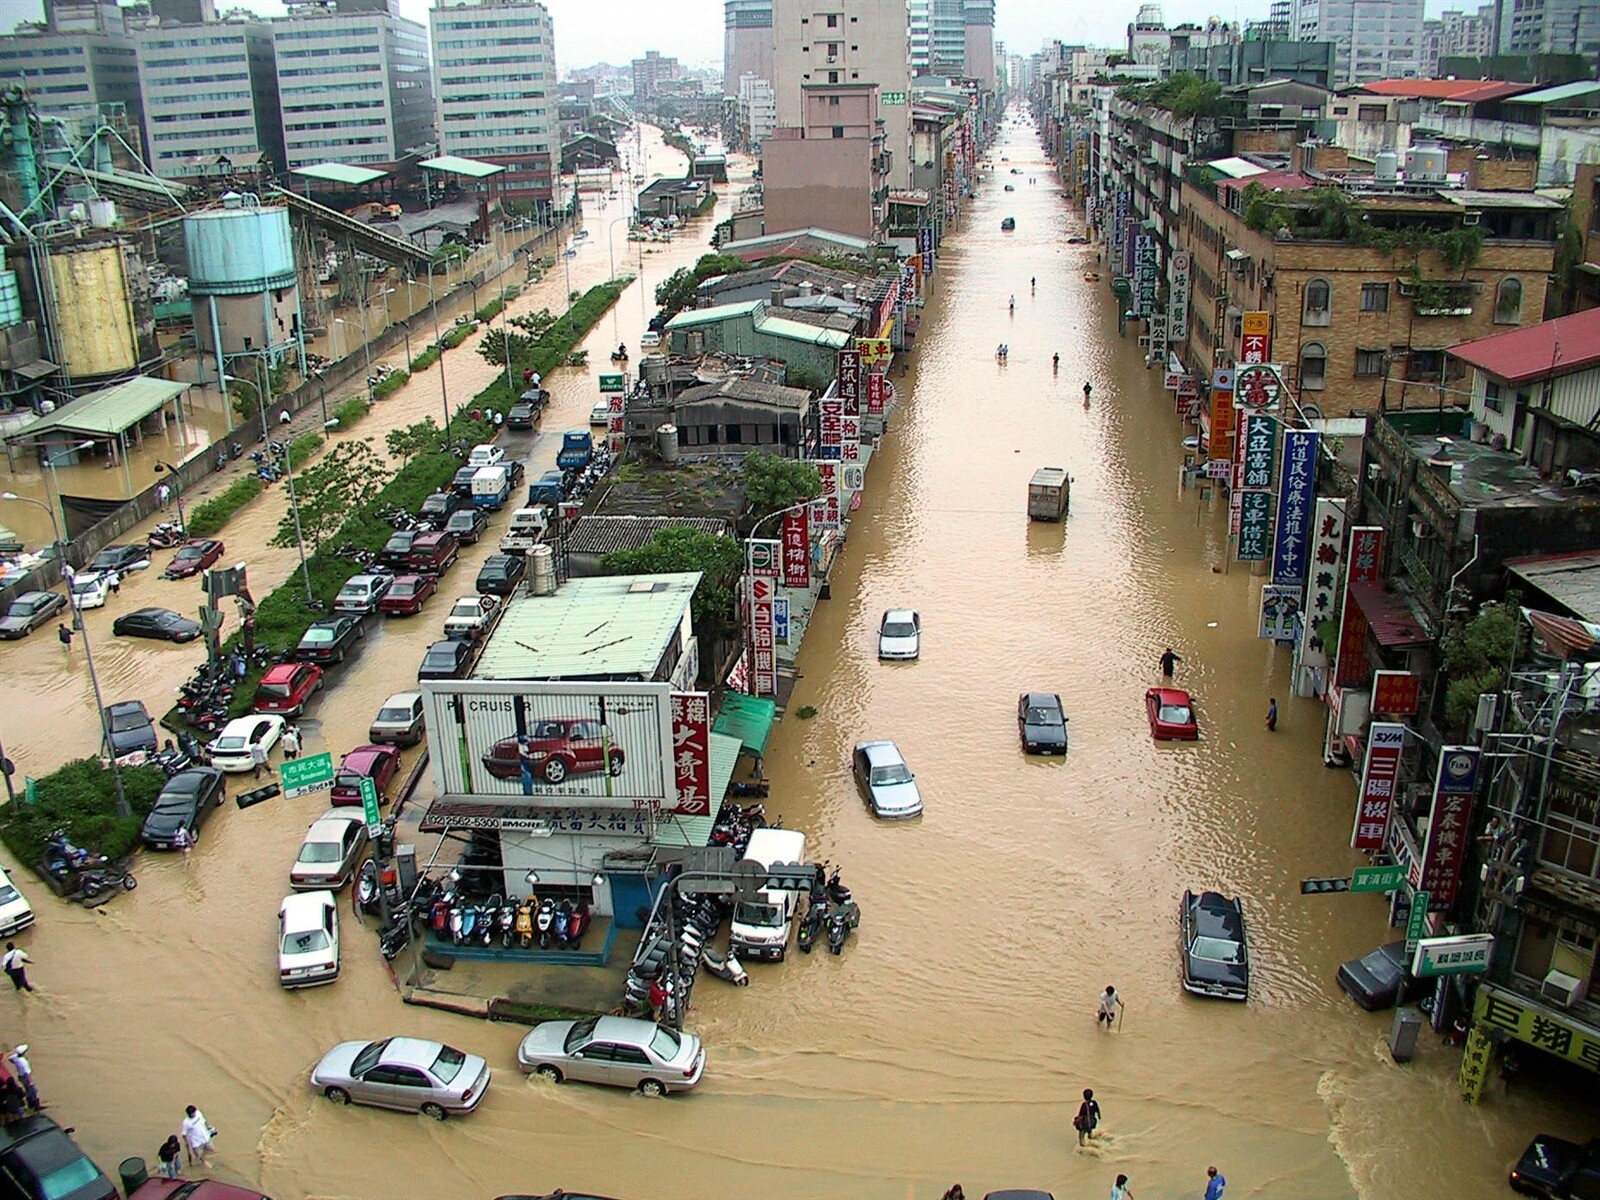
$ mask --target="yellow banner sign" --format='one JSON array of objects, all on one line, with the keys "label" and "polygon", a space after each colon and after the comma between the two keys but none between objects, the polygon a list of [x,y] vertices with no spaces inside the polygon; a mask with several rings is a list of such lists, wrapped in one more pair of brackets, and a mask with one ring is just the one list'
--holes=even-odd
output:
[{"label": "yellow banner sign", "polygon": [[862,367],[880,365],[890,360],[892,351],[889,338],[857,338],[856,347],[860,355]]},{"label": "yellow banner sign", "polygon": [[1475,1003],[1474,1014],[1478,1023],[1555,1055],[1569,1060],[1592,1071],[1600,1072],[1600,1040],[1569,1023],[1555,1012],[1513,993],[1487,984],[1480,987]]}]

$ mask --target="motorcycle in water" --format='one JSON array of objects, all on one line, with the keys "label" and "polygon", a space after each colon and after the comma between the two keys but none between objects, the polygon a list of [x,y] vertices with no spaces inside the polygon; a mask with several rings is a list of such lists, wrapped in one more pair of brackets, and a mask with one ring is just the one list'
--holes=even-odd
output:
[{"label": "motorcycle in water", "polygon": [[812,900],[809,904],[805,915],[800,924],[798,932],[798,947],[804,953],[810,953],[821,932],[825,909],[825,905]]},{"label": "motorcycle in water", "polygon": [[556,909],[556,903],[553,897],[547,896],[539,905],[535,922],[541,949],[549,949],[551,940]]},{"label": "motorcycle in water", "polygon": [[610,358],[612,362],[627,362],[629,357],[625,344],[621,344],[617,349],[611,353]]},{"label": "motorcycle in water", "polygon": [[567,932],[568,948],[575,950],[579,949],[582,937],[592,922],[592,915],[588,901],[580,899],[573,907],[569,919]]},{"label": "motorcycle in water", "polygon": [[186,539],[186,531],[175,522],[160,522],[147,536],[147,544],[149,548],[174,548],[182,544]]},{"label": "motorcycle in water", "polygon": [[859,924],[859,907],[852,901],[832,905],[825,920],[826,937],[830,952],[835,955],[841,954],[842,950],[852,931]]},{"label": "motorcycle in water", "polygon": [[517,939],[522,948],[528,948],[534,940],[534,912],[538,904],[537,898],[531,894],[518,906],[515,918],[514,926]]},{"label": "motorcycle in water", "polygon": [[749,986],[749,975],[731,947],[725,956],[707,946],[702,951],[701,960],[702,964],[710,974],[740,987]]},{"label": "motorcycle in water", "polygon": [[363,865],[357,880],[356,891],[356,901],[361,911],[370,915],[378,910],[379,888],[379,878],[377,865],[374,859],[369,858]]},{"label": "motorcycle in water", "polygon": [[405,946],[409,944],[411,936],[411,924],[409,911],[403,910],[396,913],[390,924],[379,933],[380,952],[386,961],[392,961]]}]

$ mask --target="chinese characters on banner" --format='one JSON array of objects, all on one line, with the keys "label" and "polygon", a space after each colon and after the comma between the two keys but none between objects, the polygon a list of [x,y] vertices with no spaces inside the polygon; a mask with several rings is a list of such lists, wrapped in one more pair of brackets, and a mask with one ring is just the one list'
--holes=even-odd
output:
[{"label": "chinese characters on banner", "polygon": [[1279,641],[1293,640],[1296,630],[1296,624],[1301,608],[1301,591],[1300,587],[1266,584],[1262,590],[1260,622],[1258,636]]},{"label": "chinese characters on banner", "polygon": [[866,376],[867,415],[881,416],[885,413],[887,389],[887,378],[880,372],[873,371]]},{"label": "chinese characters on banner", "polygon": [[711,810],[709,746],[710,726],[709,695],[698,693],[672,693],[670,701],[673,741],[673,770],[677,796],[676,812],[686,815],[708,815]]},{"label": "chinese characters on banner", "polygon": [[608,415],[608,434],[614,452],[620,452],[622,442],[625,437],[625,397],[620,394],[614,394],[607,397]]},{"label": "chinese characters on banner", "polygon": [[1150,361],[1160,364],[1165,363],[1168,351],[1167,314],[1153,310],[1148,316],[1149,342],[1148,354]]},{"label": "chinese characters on banner", "polygon": [[1271,576],[1273,583],[1301,585],[1307,581],[1307,563],[1317,456],[1320,434],[1313,430],[1285,430],[1283,445],[1283,461],[1278,498],[1277,524]]},{"label": "chinese characters on banner", "polygon": [[1186,420],[1197,421],[1199,417],[1201,404],[1200,395],[1200,381],[1192,376],[1185,376],[1179,382],[1177,392],[1177,404],[1178,414]]},{"label": "chinese characters on banner", "polygon": [[1270,489],[1276,463],[1276,439],[1277,423],[1268,417],[1241,414],[1240,420],[1244,425],[1241,435],[1244,447],[1242,485],[1246,489]]},{"label": "chinese characters on banner", "polygon": [[1151,234],[1140,232],[1134,241],[1133,292],[1133,313],[1142,318],[1152,312],[1158,283],[1158,254],[1155,239]]},{"label": "chinese characters on banner", "polygon": [[1415,889],[1429,893],[1429,908],[1447,908],[1455,902],[1468,836],[1468,822],[1473,802],[1479,763],[1479,748],[1470,746],[1443,746],[1441,750],[1435,785],[1432,812],[1424,844],[1420,877]]},{"label": "chinese characters on banner", "polygon": [[854,351],[840,351],[837,356],[837,397],[843,401],[845,415],[859,415],[859,403],[861,391],[861,365],[859,352]]},{"label": "chinese characters on banner", "polygon": [[1173,252],[1170,264],[1170,284],[1167,334],[1171,341],[1181,344],[1188,338],[1187,322],[1190,287],[1191,255],[1186,251]]},{"label": "chinese characters on banner", "polygon": [[1240,361],[1245,364],[1262,364],[1269,361],[1271,346],[1271,314],[1262,310],[1243,313]]},{"label": "chinese characters on banner", "polygon": [[798,588],[809,588],[810,558],[808,515],[806,509],[799,509],[785,514],[782,519],[781,533],[783,581],[785,587]]},{"label": "chinese characters on banner", "polygon": [[1398,782],[1400,762],[1406,727],[1399,723],[1374,722],[1370,725],[1366,759],[1363,769],[1351,845],[1358,850],[1376,851],[1383,849]]},{"label": "chinese characters on banner", "polygon": [[774,578],[780,574],[779,559],[780,541],[771,539],[753,539],[746,540],[747,556],[747,570],[751,575]]},{"label": "chinese characters on banner", "polygon": [[1420,698],[1420,675],[1406,671],[1389,671],[1379,670],[1373,674],[1370,710],[1373,714],[1395,715],[1413,715],[1418,711]]},{"label": "chinese characters on banner", "polygon": [[1266,491],[1245,491],[1240,496],[1239,561],[1262,561],[1266,559],[1268,550],[1271,505],[1271,493]]},{"label": "chinese characters on banner", "polygon": [[844,402],[836,396],[830,395],[818,400],[820,432],[819,454],[822,459],[839,460],[843,455],[844,433]]},{"label": "chinese characters on banner", "polygon": [[822,490],[811,503],[809,521],[819,529],[832,530],[839,528],[841,523],[841,503],[839,466],[837,462],[818,459],[811,462],[822,478]]},{"label": "chinese characters on banner", "polygon": [[1232,434],[1234,427],[1233,389],[1234,372],[1230,369],[1220,369],[1212,373],[1211,408],[1207,447],[1207,454],[1210,459],[1232,459]]},{"label": "chinese characters on banner", "polygon": [[880,367],[888,363],[892,354],[890,339],[884,338],[857,338],[855,343],[859,358],[860,366],[865,369]]},{"label": "chinese characters on banner", "polygon": [[933,240],[933,230],[931,226],[924,226],[918,232],[918,245],[922,261],[922,272],[927,275],[931,275],[934,270],[933,257],[934,253]]},{"label": "chinese characters on banner", "polygon": [[1302,663],[1312,668],[1325,668],[1332,647],[1319,644],[1319,649],[1311,649],[1315,625],[1334,616],[1333,600],[1336,594],[1343,545],[1345,504],[1342,500],[1324,497],[1317,499],[1314,512],[1315,537],[1309,564],[1309,579],[1310,589],[1301,655]]},{"label": "chinese characters on banner", "polygon": [[1130,210],[1131,199],[1128,187],[1119,187],[1115,195],[1113,233],[1116,249],[1121,262],[1121,273],[1126,276],[1132,273],[1132,252]]},{"label": "chinese characters on banner", "polygon": [[1378,580],[1384,530],[1380,527],[1351,527],[1347,557],[1346,583],[1341,612],[1340,629],[1335,667],[1335,684],[1341,688],[1363,685],[1367,681],[1368,671],[1365,649],[1368,622],[1351,592],[1350,584],[1372,582]]},{"label": "chinese characters on banner", "polygon": [[1258,364],[1252,365],[1241,363],[1235,369],[1235,400],[1238,407],[1255,412],[1275,413],[1279,411],[1284,387],[1280,371],[1274,364]]},{"label": "chinese characters on banner", "polygon": [[749,609],[751,650],[752,655],[751,694],[758,696],[776,695],[776,668],[774,602],[777,587],[773,580],[761,577],[748,577],[750,602]]}]

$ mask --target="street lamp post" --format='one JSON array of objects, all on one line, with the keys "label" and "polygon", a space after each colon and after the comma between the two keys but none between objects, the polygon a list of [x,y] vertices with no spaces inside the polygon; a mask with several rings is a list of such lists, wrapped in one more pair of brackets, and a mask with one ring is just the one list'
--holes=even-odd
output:
[{"label": "street lamp post", "polygon": [[436,298],[431,269],[428,276],[428,284],[434,336],[434,343],[439,355],[442,410],[443,416],[442,435],[447,437],[450,419],[446,384],[445,363],[445,351],[440,332]]},{"label": "street lamp post", "polygon": [[119,816],[131,816],[131,807],[126,796],[112,740],[102,694],[94,664],[88,628],[83,619],[82,612],[71,599],[71,587],[73,572],[65,564],[65,542],[53,507],[40,501],[11,492],[0,493],[0,499],[28,503],[44,509],[50,517],[56,545],[56,557],[68,586],[69,605],[74,609],[73,625],[82,638],[86,662],[96,703],[105,749],[109,757],[116,796],[116,811]]},{"label": "street lamp post", "polygon": [[[373,399],[371,377],[372,379],[372,366],[370,356],[370,349],[367,341],[363,309],[361,326],[362,334],[362,345],[367,381],[367,398],[370,403]],[[346,321],[341,318],[333,318],[333,324],[346,325]]]},{"label": "street lamp post", "polygon": [[174,496],[177,508],[179,529],[185,532],[187,528],[182,497],[182,482],[177,468],[163,461],[157,460],[154,464],[155,469],[158,473],[164,471],[171,476],[174,488]]},{"label": "street lamp post", "polygon": [[[55,519],[56,507],[60,509],[61,529],[66,526],[66,514],[56,470],[57,461],[61,456],[77,453],[93,447],[93,440],[85,440],[68,447],[62,448],[52,453],[47,452],[42,460],[48,471],[47,493],[53,491],[54,495],[50,508],[53,524]],[[65,562],[58,557],[57,569],[61,571]],[[64,547],[57,545],[58,556]]]},{"label": "street lamp post", "polygon": [[307,602],[314,607],[317,603],[311,582],[305,549],[301,521],[293,479],[292,466],[291,444],[286,442],[284,446],[285,470],[285,477],[294,523],[298,553]]}]

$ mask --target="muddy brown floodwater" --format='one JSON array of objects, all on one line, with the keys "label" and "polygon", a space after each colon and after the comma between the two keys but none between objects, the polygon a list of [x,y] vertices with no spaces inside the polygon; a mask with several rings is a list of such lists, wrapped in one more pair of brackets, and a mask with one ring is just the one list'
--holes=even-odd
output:
[{"label": "muddy brown floodwater", "polygon": [[[1181,430],[1130,337],[1119,342],[1110,297],[1082,277],[1095,256],[1062,240],[1079,228],[1052,184],[1032,129],[1009,125],[1000,152],[1039,179],[1008,194],[988,180],[944,248],[911,371],[833,586],[803,649],[794,706],[815,705],[815,719],[784,721],[770,746],[771,810],[809,834],[812,854],[842,861],[865,916],[847,952],[752,966],[751,988],[700,987],[690,1024],[709,1044],[710,1070],[698,1093],[665,1101],[521,1078],[512,1058],[521,1030],[402,1006],[368,937],[348,925],[344,975],[334,987],[285,994],[273,972],[273,916],[300,833],[323,806],[319,797],[219,812],[191,860],[145,857],[139,890],[96,912],[56,905],[31,885],[42,919],[26,937],[39,993],[0,1001],[3,1036],[27,1041],[43,1093],[103,1166],[153,1151],[193,1102],[219,1127],[217,1176],[253,1183],[276,1197],[482,1197],[563,1187],[628,1198],[936,1197],[958,1179],[970,1190],[1043,1186],[1064,1197],[1103,1194],[1122,1171],[1141,1197],[1198,1197],[1210,1162],[1230,1177],[1229,1195],[1311,1200],[1497,1195],[1507,1162],[1551,1113],[1531,1094],[1466,1109],[1454,1091],[1455,1055],[1426,1037],[1413,1064],[1398,1068],[1385,1052],[1386,1016],[1360,1014],[1335,987],[1336,964],[1387,938],[1381,897],[1300,897],[1299,878],[1347,871],[1352,782],[1319,764],[1320,709],[1288,697],[1285,654],[1252,637],[1257,579],[1220,571],[1227,519],[1176,488]],[[446,1123],[331,1105],[308,1092],[305,1072],[334,1041],[402,1032],[438,1037],[489,1057],[498,1078],[477,1114]],[[1243,895],[1257,980],[1248,1006],[1192,1000],[1177,986],[1177,897],[1190,885]],[[353,745],[384,694],[404,687],[445,606],[436,600],[421,619],[383,622],[313,712],[311,750]],[[8,648],[7,735],[49,758],[52,737],[85,740],[83,691],[58,687],[59,647]],[[855,796],[845,766],[852,743],[893,737],[917,772],[927,814],[904,826],[874,823]],[[1178,682],[1194,691],[1206,736],[1195,746],[1155,746],[1148,737],[1141,696],[1167,643],[1183,656]],[[1072,751],[1065,761],[1026,761],[1017,750],[1013,705],[1021,689],[1059,691],[1071,717]],[[112,691],[182,676],[190,654],[102,640]],[[1028,476],[1047,462],[1073,471],[1072,514],[1062,527],[1029,525],[1023,513]],[[881,609],[916,605],[925,625],[921,662],[879,665],[872,640]],[[588,373],[559,372],[550,432],[524,450],[535,465],[595,398]],[[1104,1105],[1103,1137],[1078,1151],[1069,1122],[1084,1086]],[[1113,982],[1128,1004],[1117,1032],[1096,1029],[1094,998]],[[277,520],[269,505],[229,526],[229,542],[260,541]],[[451,389],[479,387],[488,370],[461,352],[451,357]],[[652,282],[699,251],[684,238],[649,267]],[[619,306],[620,339],[637,344],[640,305],[631,291]],[[574,262],[574,287],[605,276],[592,244]],[[488,542],[454,573],[446,592],[464,592]],[[608,319],[589,340],[592,361],[614,336]],[[1280,699],[1279,732],[1262,727],[1268,696]],[[282,579],[293,561],[276,551],[269,572]]]}]

